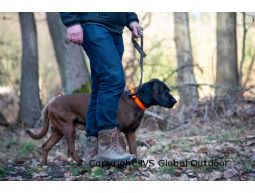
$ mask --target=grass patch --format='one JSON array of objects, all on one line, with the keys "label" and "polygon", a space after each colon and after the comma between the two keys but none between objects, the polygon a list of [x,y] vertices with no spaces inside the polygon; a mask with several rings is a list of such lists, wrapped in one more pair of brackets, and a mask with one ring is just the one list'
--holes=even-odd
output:
[{"label": "grass patch", "polygon": [[136,181],[136,177],[134,176],[124,176],[123,179],[123,181]]},{"label": "grass patch", "polygon": [[100,167],[94,167],[91,172],[91,176],[97,180],[100,180],[104,178],[106,174],[105,170]]},{"label": "grass patch", "polygon": [[69,165],[69,169],[67,169],[71,172],[72,176],[78,176],[86,172],[90,171],[90,169],[88,168],[83,167],[79,166],[75,163],[73,162],[71,162],[67,165]]},{"label": "grass patch", "polygon": [[15,174],[17,172],[15,168],[4,168],[0,167],[0,180],[5,180],[3,179],[9,175]]},{"label": "grass patch", "polygon": [[174,144],[175,145],[178,146],[181,150],[185,152],[189,152],[191,149],[191,145],[188,141],[187,139],[180,139],[178,140],[173,140],[171,148]]},{"label": "grass patch", "polygon": [[162,173],[167,174],[176,175],[176,167],[174,166],[162,166],[164,167],[160,167],[159,172]]},{"label": "grass patch", "polygon": [[163,153],[168,153],[172,148],[172,144],[166,144],[163,148]]},{"label": "grass patch", "polygon": [[243,170],[244,173],[252,173],[254,170],[251,165],[247,164],[245,164]]},{"label": "grass patch", "polygon": [[5,174],[5,170],[4,169],[0,167],[0,180],[2,180],[4,178]]},{"label": "grass patch", "polygon": [[71,166],[70,169],[71,174],[72,172],[72,176],[78,176],[80,173],[80,168],[76,166]]},{"label": "grass patch", "polygon": [[20,148],[19,153],[22,157],[27,155],[28,155],[28,154],[36,152],[38,149],[36,145],[28,141],[25,142],[20,145]]},{"label": "grass patch", "polygon": [[131,169],[132,170],[138,170],[143,167],[140,166],[142,165],[137,162],[134,163],[129,166]]}]

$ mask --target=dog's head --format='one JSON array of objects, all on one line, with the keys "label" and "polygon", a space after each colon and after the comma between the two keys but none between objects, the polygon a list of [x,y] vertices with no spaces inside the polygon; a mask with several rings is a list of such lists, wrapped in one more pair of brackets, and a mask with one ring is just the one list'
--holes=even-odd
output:
[{"label": "dog's head", "polygon": [[162,107],[171,108],[174,106],[177,101],[175,99],[169,92],[170,90],[167,85],[163,82],[157,79],[153,79],[148,82],[143,84],[140,89],[138,93],[138,97],[147,107],[155,105],[158,105]]}]

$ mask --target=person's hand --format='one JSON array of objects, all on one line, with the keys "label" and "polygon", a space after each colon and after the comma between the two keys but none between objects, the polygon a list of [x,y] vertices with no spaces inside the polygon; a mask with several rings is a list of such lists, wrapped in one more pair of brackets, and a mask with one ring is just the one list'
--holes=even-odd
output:
[{"label": "person's hand", "polygon": [[75,25],[68,27],[67,30],[66,40],[68,43],[72,43],[80,45],[83,43],[83,30],[80,24],[75,24]]},{"label": "person's hand", "polygon": [[137,21],[134,21],[130,23],[129,26],[129,27],[132,32],[132,36],[133,38],[137,38],[141,36],[143,32],[143,29]]}]

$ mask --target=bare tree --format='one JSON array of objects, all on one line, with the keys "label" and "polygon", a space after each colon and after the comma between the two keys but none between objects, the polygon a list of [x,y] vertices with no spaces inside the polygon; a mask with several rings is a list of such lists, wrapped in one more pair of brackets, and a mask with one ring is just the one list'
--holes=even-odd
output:
[{"label": "bare tree", "polygon": [[175,35],[175,41],[177,54],[178,70],[177,79],[178,89],[180,96],[180,104],[186,106],[195,106],[198,102],[198,97],[199,99],[197,88],[196,86],[189,86],[192,85],[196,85],[196,81],[193,70],[193,59],[191,41],[190,35],[189,22],[188,13],[174,13]]},{"label": "bare tree", "polygon": [[216,81],[216,96],[233,96],[234,93],[237,93],[237,89],[239,85],[238,83],[237,52],[236,26],[236,13],[217,13],[217,58]]},{"label": "bare tree", "polygon": [[52,13],[47,13],[47,20],[55,51],[56,58],[58,63],[61,77],[62,85],[66,93],[72,93],[76,89],[80,89],[82,86],[87,88],[87,92],[89,90],[90,82],[89,73],[84,56],[83,52],[81,47],[76,45],[70,44],[66,44],[65,41],[66,33],[66,29],[62,23],[60,17],[58,13],[54,13],[50,12]]},{"label": "bare tree", "polygon": [[21,89],[20,104],[20,109],[22,122],[24,127],[33,127],[40,116],[40,107],[41,103],[39,95],[39,86],[38,81],[39,77],[38,66],[38,58],[37,37],[37,33],[35,21],[33,13],[25,12],[20,12],[19,15],[20,24],[22,37],[22,61],[21,84],[20,91]]}]

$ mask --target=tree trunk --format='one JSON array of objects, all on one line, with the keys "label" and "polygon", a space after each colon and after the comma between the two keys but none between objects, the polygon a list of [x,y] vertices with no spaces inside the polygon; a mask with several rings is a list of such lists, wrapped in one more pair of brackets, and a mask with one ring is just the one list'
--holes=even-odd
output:
[{"label": "tree trunk", "polygon": [[6,119],[2,113],[1,111],[0,114],[0,126],[3,126],[8,127],[9,125],[8,121]]},{"label": "tree trunk", "polygon": [[66,32],[66,28],[62,23],[60,18],[59,13],[47,13],[47,20],[55,51],[56,58],[58,63],[61,77],[62,85],[66,93],[72,93],[74,90],[83,88],[83,91],[88,92],[90,91],[90,78],[88,70],[84,56],[81,46],[79,46],[72,44],[66,44],[65,42]]},{"label": "tree trunk", "polygon": [[237,93],[238,89],[238,78],[237,55],[237,50],[236,27],[236,13],[217,13],[217,59],[216,82],[216,96],[233,96],[233,94]]},{"label": "tree trunk", "polygon": [[188,84],[196,85],[196,81],[193,70],[193,60],[191,42],[190,34],[189,23],[188,13],[174,13],[175,35],[175,40],[177,55],[178,68],[177,81],[178,87],[178,91],[180,95],[180,104],[186,106],[195,106],[198,102],[198,97],[199,99],[197,88],[196,86],[188,86]]},{"label": "tree trunk", "polygon": [[37,40],[37,36],[36,25],[33,13],[21,12],[19,16],[22,38],[22,58],[21,81],[21,90],[20,109],[22,122],[24,127],[33,127],[40,116],[40,107],[41,103],[39,95],[39,86],[38,81],[39,77],[38,66],[38,57]]}]

